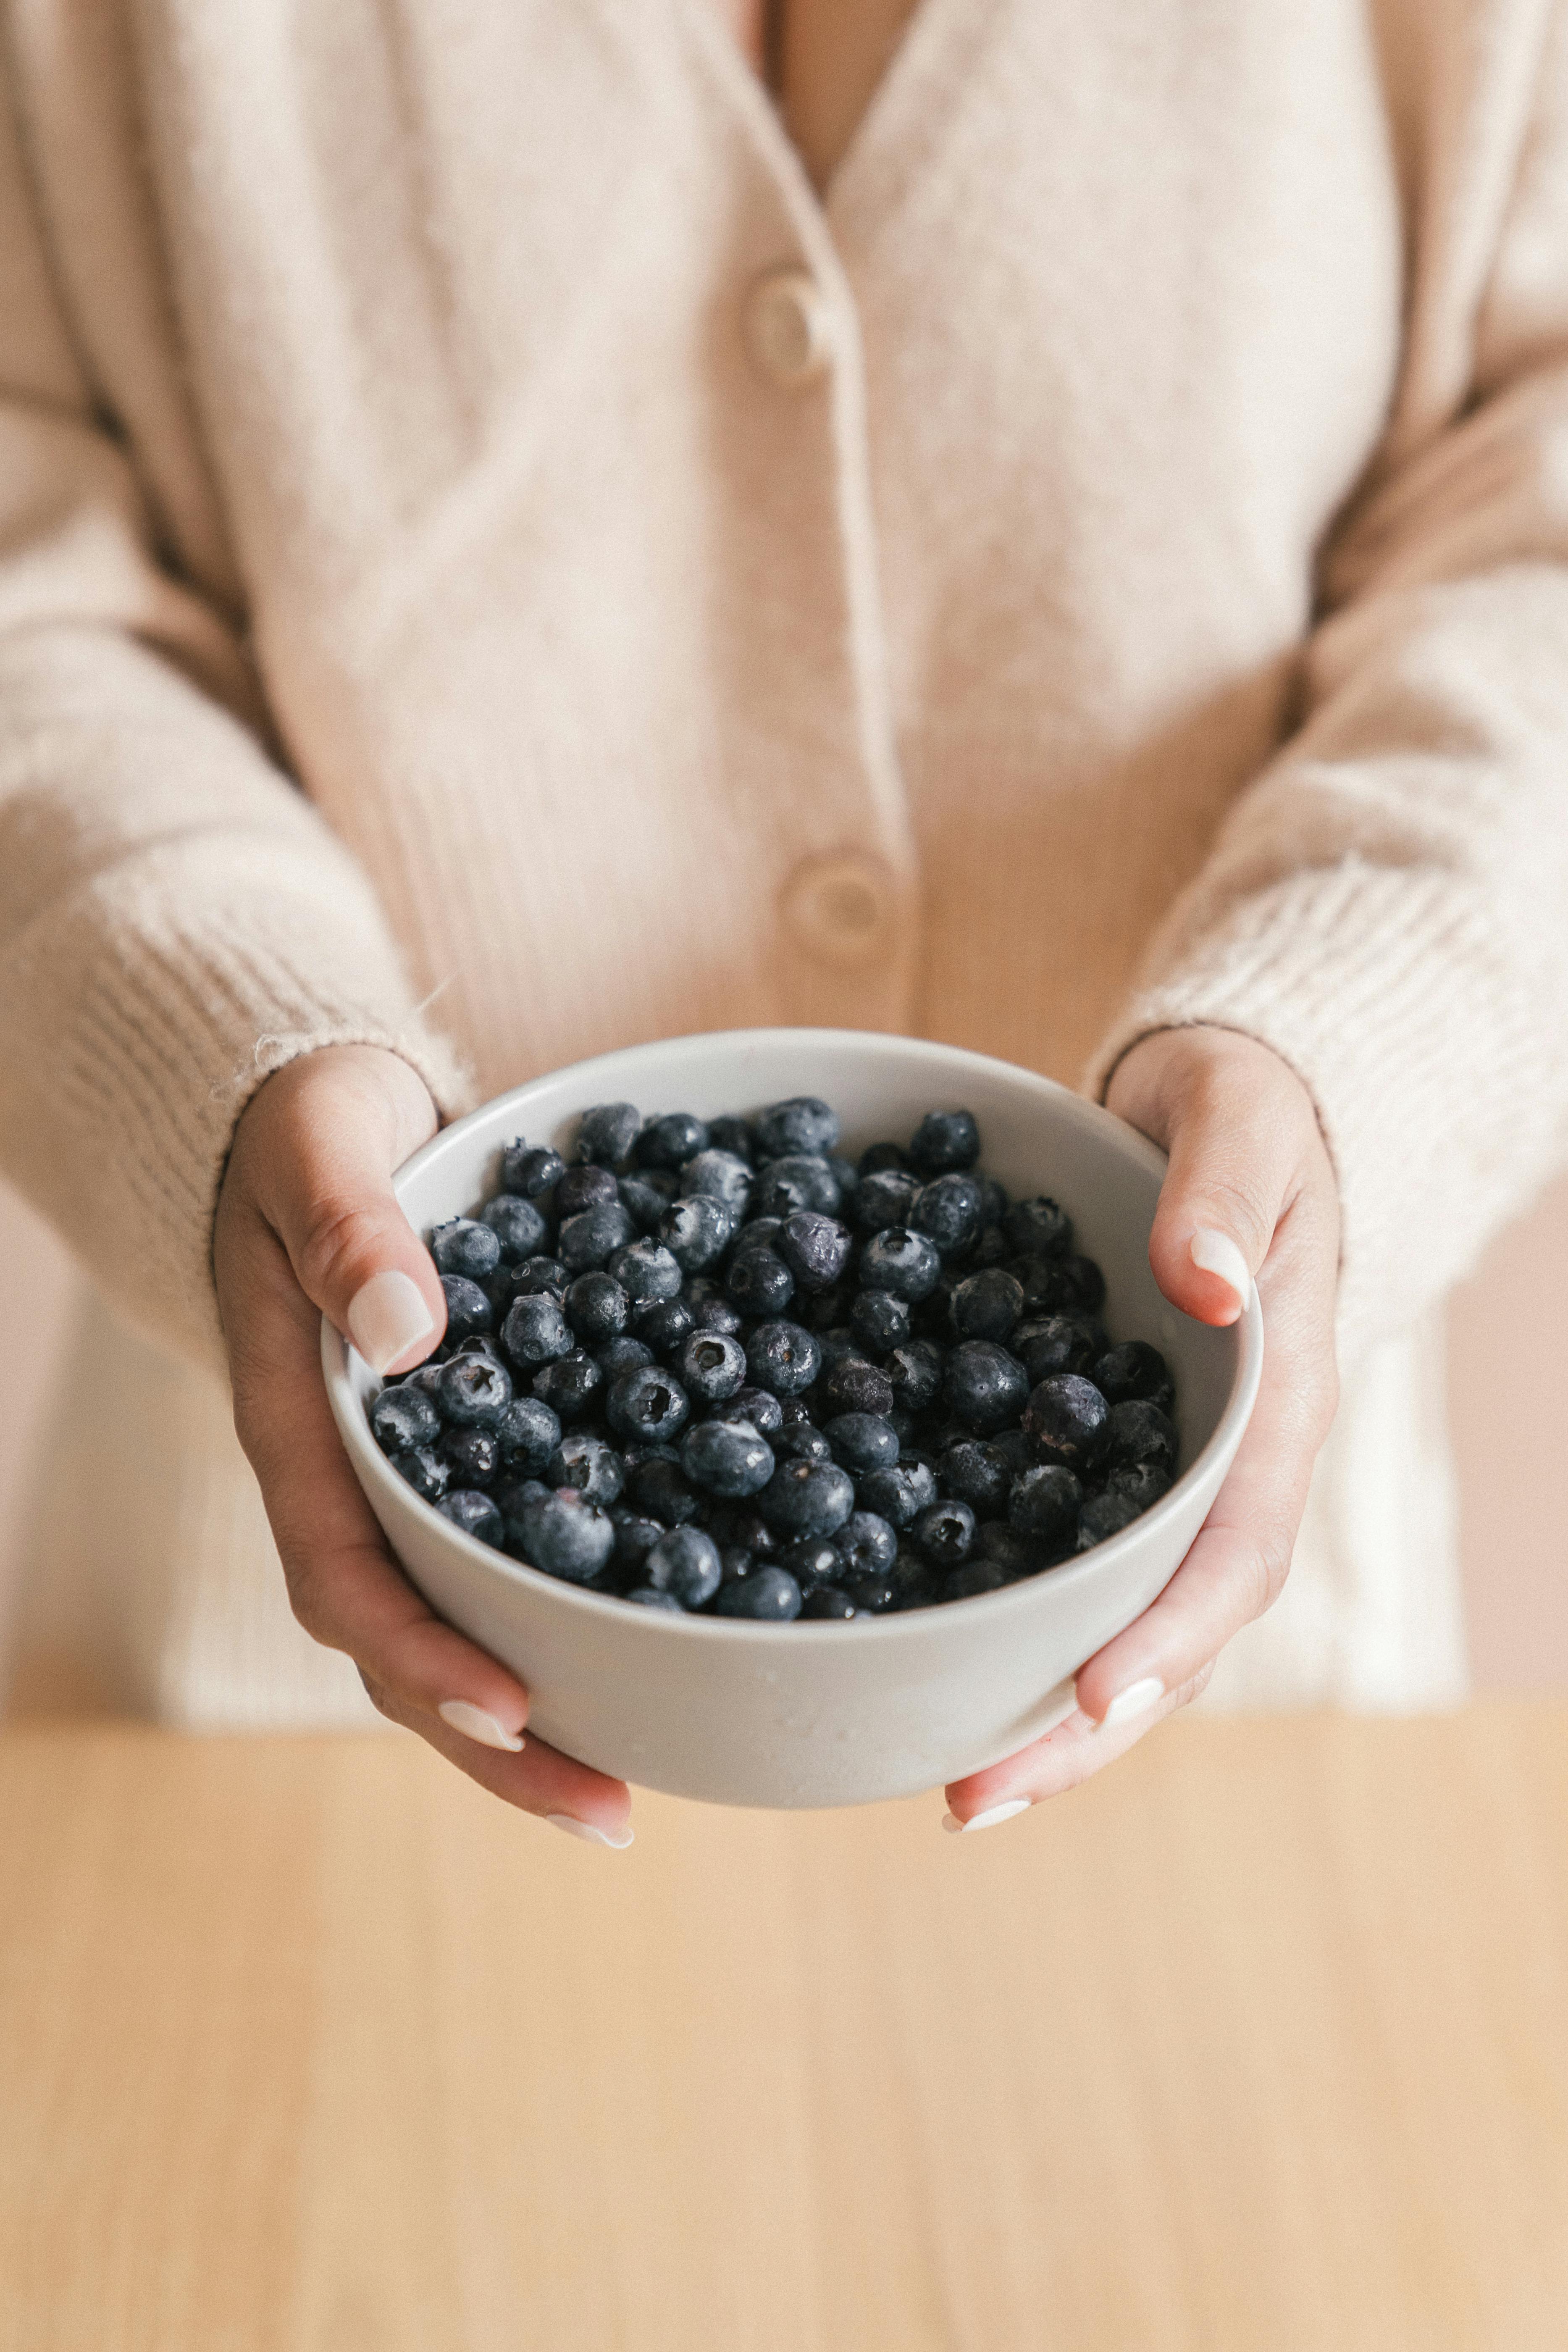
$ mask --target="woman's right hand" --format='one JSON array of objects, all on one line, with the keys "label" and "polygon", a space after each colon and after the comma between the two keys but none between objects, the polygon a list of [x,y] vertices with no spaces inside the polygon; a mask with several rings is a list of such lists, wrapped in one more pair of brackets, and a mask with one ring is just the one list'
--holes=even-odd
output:
[{"label": "woman's right hand", "polygon": [[298,1620],[317,1641],[350,1654],[381,1713],[413,1730],[494,1794],[577,1835],[618,1847],[630,1843],[628,1790],[532,1738],[522,1739],[529,1695],[510,1671],[436,1616],[397,1568],[344,1453],[324,1390],[318,1344],[322,1311],[380,1372],[405,1371],[431,1354],[445,1329],[445,1300],[434,1263],[396,1204],[390,1173],[437,1130],[437,1112],[422,1080],[401,1057],[376,1047],[339,1046],[302,1055],[266,1080],[240,1118],[219,1198],[213,1246],[218,1304],[228,1352],[237,1434],[258,1480]]}]

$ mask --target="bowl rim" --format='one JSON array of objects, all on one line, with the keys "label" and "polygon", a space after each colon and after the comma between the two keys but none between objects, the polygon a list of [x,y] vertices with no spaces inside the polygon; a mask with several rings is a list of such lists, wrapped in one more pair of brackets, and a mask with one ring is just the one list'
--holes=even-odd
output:
[{"label": "bowl rim", "polygon": [[[1132,1522],[1079,1558],[989,1591],[927,1608],[852,1619],[771,1622],[644,1608],[632,1616],[625,1598],[597,1593],[538,1570],[459,1529],[398,1476],[376,1442],[349,1375],[352,1344],[323,1314],[321,1339],[323,1377],[344,1448],[395,1500],[421,1510],[464,1557],[502,1578],[616,1625],[642,1624],[655,1637],[727,1643],[841,1641],[852,1626],[858,1641],[889,1643],[928,1627],[934,1609],[1023,1613],[1046,1592],[1072,1589],[1114,1570],[1137,1540],[1171,1517],[1184,1488],[1233,1441],[1238,1444],[1255,1404],[1263,1368],[1263,1323],[1256,1282],[1242,1315],[1230,1328],[1238,1335],[1239,1354],[1229,1396],[1209,1439],[1164,1496]],[[892,1059],[995,1076],[1050,1105],[1055,1113],[1163,1177],[1168,1155],[1106,1108],[1021,1065],[935,1041],[873,1031],[777,1026],[687,1034],[622,1047],[543,1073],[483,1103],[441,1129],[392,1173],[395,1194],[440,1160],[455,1155],[470,1131],[540,1088],[567,1080],[590,1082],[595,1073],[632,1056],[679,1048],[764,1046],[785,1039],[795,1050],[820,1043],[871,1050]],[[585,1090],[584,1106],[599,1098]]]}]

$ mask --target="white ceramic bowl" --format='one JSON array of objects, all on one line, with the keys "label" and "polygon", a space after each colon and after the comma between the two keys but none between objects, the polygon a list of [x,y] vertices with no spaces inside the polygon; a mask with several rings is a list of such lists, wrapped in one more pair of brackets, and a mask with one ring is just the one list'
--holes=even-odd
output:
[{"label": "white ceramic bowl", "polygon": [[1071,1710],[1074,1672],[1163,1590],[1197,1532],[1241,1439],[1258,1390],[1263,1336],[1256,1298],[1237,1326],[1212,1330],[1174,1312],[1155,1287],[1146,1247],[1165,1160],[1148,1141],[1107,1112],[1025,1069],[951,1048],[879,1034],[784,1029],[723,1033],[633,1047],[564,1069],[496,1098],[440,1134],[399,1171],[395,1191],[416,1230],[474,1210],[499,1188],[498,1152],[513,1137],[569,1146],[577,1113],[598,1101],[629,1099],[647,1114],[679,1108],[711,1117],[806,1092],[826,1097],[841,1114],[847,1154],[885,1137],[904,1141],[928,1108],[969,1108],[980,1123],[983,1165],[1016,1196],[1049,1192],[1072,1214],[1079,1247],[1100,1262],[1109,1285],[1104,1319],[1113,1339],[1144,1338],[1162,1348],[1174,1373],[1183,1470],[1170,1494],[1129,1528],[1079,1559],[988,1595],[885,1618],[770,1625],[647,1611],[552,1579],[466,1536],[413,1494],[374,1443],[364,1411],[377,1379],[328,1323],[321,1349],[329,1396],[351,1460],[394,1552],[431,1605],[516,1672],[531,1689],[530,1731],[608,1774],[690,1798],[751,1807],[830,1807],[916,1793],[991,1764],[1040,1735]]}]

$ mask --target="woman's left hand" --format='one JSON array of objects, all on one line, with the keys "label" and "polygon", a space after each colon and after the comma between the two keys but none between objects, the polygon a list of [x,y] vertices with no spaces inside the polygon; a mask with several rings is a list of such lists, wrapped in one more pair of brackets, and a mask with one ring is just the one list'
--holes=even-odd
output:
[{"label": "woman's left hand", "polygon": [[1310,1099],[1300,1081],[1279,1058],[1249,1037],[1213,1027],[1159,1031],[1141,1040],[1118,1064],[1107,1097],[1109,1107],[1163,1147],[1171,1159],[1149,1244],[1152,1267],[1163,1293],[1181,1310],[1210,1325],[1231,1324],[1244,1309],[1247,1284],[1255,1276],[1265,1321],[1264,1370],[1255,1410],[1231,1470],[1200,1532],[1171,1582],[1147,1611],[1084,1664],[1076,1677],[1076,1710],[1052,1732],[1004,1761],[948,1787],[949,1827],[968,1831],[992,1824],[1082,1781],[1203,1689],[1225,1644],[1278,1598],[1289,1566],[1312,1467],[1338,1402],[1333,1333],[1339,1246],[1338,1188]]}]

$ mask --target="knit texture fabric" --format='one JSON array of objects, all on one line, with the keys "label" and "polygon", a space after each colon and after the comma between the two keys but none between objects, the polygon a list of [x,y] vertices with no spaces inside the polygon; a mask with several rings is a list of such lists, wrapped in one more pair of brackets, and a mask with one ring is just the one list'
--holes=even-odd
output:
[{"label": "knit texture fabric", "polygon": [[[1131,1040],[1163,1023],[1220,1022],[1280,1052],[1313,1092],[1342,1188],[1345,1354],[1417,1316],[1562,1156],[1568,1108],[1568,37],[1550,0],[1217,0],[1163,13],[1139,0],[924,0],[825,200],[815,196],[760,88],[702,0],[539,0],[528,8],[299,8],[277,0],[9,0],[0,181],[0,1120],[5,1165],[142,1329],[212,1355],[211,1212],[235,1117],[269,1068],[323,1042],[369,1039],[407,1054],[443,1107],[624,1041],[711,1025],[816,1020],[927,1032],[1100,1087]],[[759,282],[799,271],[825,365],[790,379],[756,335]]]}]

